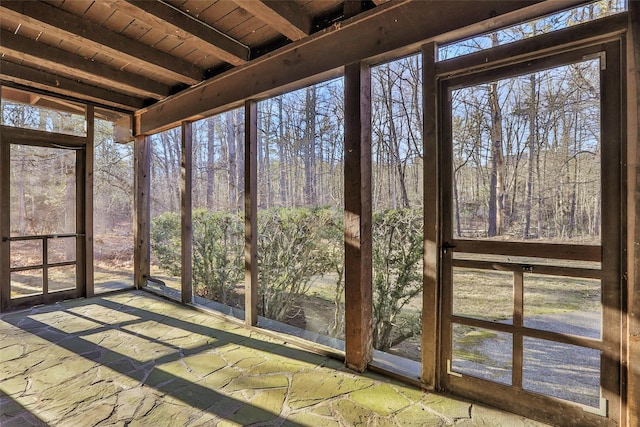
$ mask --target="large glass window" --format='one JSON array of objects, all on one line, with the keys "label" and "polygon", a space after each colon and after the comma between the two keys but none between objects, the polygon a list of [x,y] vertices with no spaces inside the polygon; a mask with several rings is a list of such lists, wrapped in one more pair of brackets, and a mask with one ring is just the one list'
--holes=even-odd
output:
[{"label": "large glass window", "polygon": [[[372,201],[373,219],[373,343],[374,349],[418,362],[421,360],[421,320],[423,277],[423,158],[422,117],[422,62],[419,54],[376,66],[372,68],[372,179],[373,197]],[[419,372],[419,364],[405,363],[414,374]]]},{"label": "large glass window", "polygon": [[196,302],[239,317],[243,317],[244,303],[244,124],[244,111],[240,108],[193,123],[192,191],[193,255],[192,261],[193,271],[193,295]]},{"label": "large glass window", "polygon": [[161,291],[170,293],[179,296],[181,291],[181,193],[180,189],[181,177],[181,128],[174,128],[149,137],[150,149],[150,239],[151,249],[149,286],[158,287]]},{"label": "large glass window", "polygon": [[485,34],[454,42],[438,47],[438,60],[445,60],[506,44],[573,26],[616,14],[627,10],[627,0],[598,0],[592,2],[522,23]]},{"label": "large glass window", "polygon": [[0,119],[1,125],[78,136],[86,136],[86,109],[85,105],[69,101],[37,94],[3,86],[1,90],[1,109]]},{"label": "large glass window", "polygon": [[116,142],[116,124],[123,118],[121,114],[101,109],[96,109],[94,127],[93,203],[94,227],[94,288],[96,293],[133,286],[133,247],[134,243],[133,228],[133,170],[133,144]]},{"label": "large glass window", "polygon": [[344,328],[344,277],[343,208],[344,177],[343,79],[336,79],[275,97],[259,103],[258,162],[258,261],[259,300],[258,304],[259,324],[265,327],[297,335],[338,348],[343,348]]},{"label": "large glass window", "polygon": [[453,170],[454,238],[492,238],[498,240],[532,240],[563,243],[600,244],[601,198],[600,159],[601,155],[600,118],[599,58],[526,75],[463,88],[452,91]]},{"label": "large glass window", "polygon": [[10,144],[9,156],[10,224],[10,279],[11,298],[52,293],[58,291],[76,288],[76,246],[77,160],[76,151],[58,148]]}]

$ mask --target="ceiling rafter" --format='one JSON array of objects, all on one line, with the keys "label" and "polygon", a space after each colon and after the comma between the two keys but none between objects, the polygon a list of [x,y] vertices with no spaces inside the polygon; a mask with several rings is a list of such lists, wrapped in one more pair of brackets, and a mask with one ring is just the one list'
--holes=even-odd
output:
[{"label": "ceiling rafter", "polygon": [[312,24],[312,18],[298,3],[288,0],[232,0],[238,5],[264,22],[291,40],[296,41],[308,36],[311,32]]},{"label": "ceiling rafter", "polygon": [[114,92],[107,89],[82,83],[72,79],[53,74],[48,71],[44,71],[10,62],[4,60],[0,60],[0,78],[15,83],[44,90],[50,92],[56,93],[95,102],[101,104],[133,111],[140,109],[144,106],[144,100],[139,98]]},{"label": "ceiling rafter", "polygon": [[203,70],[193,64],[117,33],[81,17],[77,16],[45,3],[32,1],[7,1],[3,0],[0,6],[3,15],[41,31],[84,46],[89,46],[99,51],[103,51],[114,57],[123,59],[138,66],[148,68],[178,81],[192,85],[201,81],[203,77]]},{"label": "ceiling rafter", "polygon": [[54,71],[61,71],[96,83],[102,86],[111,87],[118,85],[124,90],[137,96],[158,99],[162,99],[170,94],[170,87],[140,75],[117,69],[96,61],[90,60],[79,55],[18,35],[6,30],[0,30],[0,52],[23,61],[40,65],[49,68]]},{"label": "ceiling rafter", "polygon": [[195,40],[199,42],[199,49],[228,63],[235,65],[242,65],[248,61],[250,53],[250,48],[212,27],[175,7],[161,1],[108,0],[101,0],[114,8],[128,14],[152,26],[176,37],[183,41]]}]

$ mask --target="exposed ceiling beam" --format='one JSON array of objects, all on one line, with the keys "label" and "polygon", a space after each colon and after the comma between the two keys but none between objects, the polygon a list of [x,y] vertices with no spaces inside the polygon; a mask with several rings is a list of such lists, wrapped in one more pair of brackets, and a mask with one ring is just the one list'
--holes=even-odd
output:
[{"label": "exposed ceiling beam", "polygon": [[521,0],[453,1],[439,0],[406,0],[398,3],[390,2],[380,7],[374,8],[342,23],[341,27],[333,26],[270,54],[256,59],[245,65],[226,72],[204,82],[196,88],[186,90],[138,112],[136,134],[148,134],[165,129],[182,121],[205,116],[240,104],[246,99],[269,96],[283,90],[290,85],[310,80],[314,76],[337,75],[343,65],[371,58],[388,58],[416,51],[427,41],[445,42],[467,37],[575,5],[582,4],[585,0]]},{"label": "exposed ceiling beam", "polygon": [[170,90],[168,86],[136,74],[114,68],[102,63],[85,58],[62,49],[41,43],[29,38],[21,36],[5,30],[0,31],[0,52],[23,61],[49,68],[54,72],[61,71],[102,86],[111,87],[116,86],[138,97],[146,97],[161,99],[169,95]]},{"label": "exposed ceiling beam", "polygon": [[245,63],[249,60],[250,49],[246,46],[216,29],[173,6],[161,1],[106,0],[100,0],[121,11],[164,32],[175,36],[183,41],[197,39],[200,43],[199,49],[224,61],[234,65],[240,65]]},{"label": "exposed ceiling beam", "polygon": [[238,5],[277,31],[294,41],[302,39],[310,34],[312,25],[312,17],[296,2],[288,0],[232,0]]},{"label": "exposed ceiling beam", "polygon": [[113,92],[103,88],[89,85],[64,77],[55,75],[47,71],[40,70],[9,62],[2,60],[0,63],[0,78],[18,84],[93,102],[104,105],[134,111],[143,107],[144,103],[142,99]]},{"label": "exposed ceiling beam", "polygon": [[45,3],[33,1],[9,1],[3,0],[0,4],[0,11],[5,16],[36,29],[83,46],[87,46],[100,51],[104,51],[115,58],[119,58],[141,67],[146,67],[175,80],[191,85],[201,82],[203,75],[203,70],[193,64],[107,29],[84,18],[77,16]]}]

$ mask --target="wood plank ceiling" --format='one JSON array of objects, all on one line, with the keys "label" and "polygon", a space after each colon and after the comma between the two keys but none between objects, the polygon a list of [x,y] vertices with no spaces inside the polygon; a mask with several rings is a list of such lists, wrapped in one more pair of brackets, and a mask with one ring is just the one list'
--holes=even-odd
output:
[{"label": "wood plank ceiling", "polygon": [[235,67],[252,60],[376,6],[386,0],[170,0],[75,0],[11,1],[3,0],[0,4],[0,84],[39,89],[127,111],[135,111]]}]

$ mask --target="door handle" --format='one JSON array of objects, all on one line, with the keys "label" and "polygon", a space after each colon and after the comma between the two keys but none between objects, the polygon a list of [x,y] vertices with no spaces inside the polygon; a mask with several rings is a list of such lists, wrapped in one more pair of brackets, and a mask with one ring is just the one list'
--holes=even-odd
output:
[{"label": "door handle", "polygon": [[443,252],[443,254],[445,254],[451,249],[455,248],[457,246],[453,244],[445,241],[445,242],[442,243],[441,248]]}]

